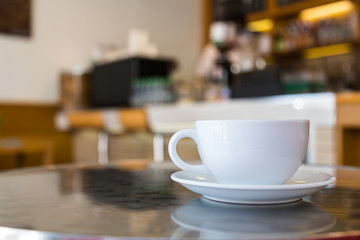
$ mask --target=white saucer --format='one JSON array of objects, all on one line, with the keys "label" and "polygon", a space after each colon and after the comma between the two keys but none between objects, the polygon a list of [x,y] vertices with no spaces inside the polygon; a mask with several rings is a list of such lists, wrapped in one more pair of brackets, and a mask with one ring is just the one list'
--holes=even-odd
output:
[{"label": "white saucer", "polygon": [[172,174],[171,179],[181,184],[193,192],[198,193],[209,199],[222,202],[248,204],[273,204],[291,202],[298,200],[305,196],[315,193],[326,186],[336,181],[335,177],[329,174],[317,171],[299,169],[294,176],[284,184],[280,185],[239,185],[223,184],[218,182],[208,175],[200,174],[184,171],[180,171]]}]

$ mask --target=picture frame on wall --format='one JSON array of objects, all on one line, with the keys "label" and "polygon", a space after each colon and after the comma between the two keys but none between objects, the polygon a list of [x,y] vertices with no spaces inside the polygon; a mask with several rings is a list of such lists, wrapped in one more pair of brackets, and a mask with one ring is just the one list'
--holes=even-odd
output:
[{"label": "picture frame on wall", "polygon": [[31,35],[31,0],[0,0],[0,34],[15,35],[15,36],[30,37]]}]

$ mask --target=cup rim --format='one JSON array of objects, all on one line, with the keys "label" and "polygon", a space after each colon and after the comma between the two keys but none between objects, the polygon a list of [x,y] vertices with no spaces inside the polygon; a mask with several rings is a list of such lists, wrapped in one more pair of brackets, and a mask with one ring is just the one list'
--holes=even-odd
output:
[{"label": "cup rim", "polygon": [[308,119],[253,119],[255,120],[247,119],[221,119],[217,120],[211,119],[213,120],[196,120],[195,123],[213,123],[217,122],[222,123],[310,123],[310,120]]}]

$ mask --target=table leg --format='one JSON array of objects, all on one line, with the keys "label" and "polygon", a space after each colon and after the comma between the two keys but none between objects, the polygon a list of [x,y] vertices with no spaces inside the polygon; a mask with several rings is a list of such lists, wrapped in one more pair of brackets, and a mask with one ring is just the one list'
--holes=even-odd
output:
[{"label": "table leg", "polygon": [[153,157],[155,162],[159,163],[164,162],[165,158],[165,146],[164,135],[160,133],[156,133],[153,138]]},{"label": "table leg", "polygon": [[105,131],[100,131],[98,135],[98,142],[97,146],[98,150],[98,162],[101,164],[108,164],[109,162],[108,144],[108,133]]}]

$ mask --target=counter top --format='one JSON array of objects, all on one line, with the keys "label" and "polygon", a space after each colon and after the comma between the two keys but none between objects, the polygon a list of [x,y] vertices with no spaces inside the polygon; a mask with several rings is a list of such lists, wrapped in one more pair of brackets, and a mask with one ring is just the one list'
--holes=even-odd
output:
[{"label": "counter top", "polygon": [[[226,118],[230,119],[253,118],[275,118],[308,117],[312,115],[308,111],[312,109],[316,110],[321,109],[320,115],[327,113],[325,119],[329,124],[334,123],[335,117],[329,115],[331,111],[335,111],[336,105],[356,104],[360,104],[360,92],[347,92],[335,94],[331,93],[309,94],[300,94],[286,95],[246,99],[234,99],[226,101],[216,102],[204,102],[183,104],[151,105],[140,108],[84,109],[76,110],[61,111],[57,117],[57,125],[59,129],[91,127],[100,128],[112,128],[116,125],[121,128],[130,129],[152,129],[156,132],[173,132],[180,129],[193,126],[193,121],[203,119],[215,119]],[[321,118],[318,117],[314,120],[321,121]],[[282,110],[278,107],[283,106]],[[275,111],[271,112],[272,107]],[[266,110],[265,112],[260,110]]]},{"label": "counter top", "polygon": [[68,111],[61,111],[56,118],[58,129],[62,129],[88,127],[111,129],[148,129],[156,133],[173,133],[178,130],[185,128],[190,128],[194,127],[194,121],[208,119],[278,119],[301,118],[310,119],[313,125],[318,125],[329,126],[335,124],[335,94],[331,93],[315,93],[311,94],[297,94],[252,98],[232,99],[215,102],[198,102],[182,104],[149,105],[142,108],[126,109],[121,108],[105,109],[72,110]]},{"label": "counter top", "polygon": [[[163,135],[172,134],[181,129],[190,128],[195,128],[194,122],[197,120],[212,119],[218,120],[221,119],[309,119],[311,123],[310,128],[311,133],[309,143],[307,163],[317,163],[317,129],[334,129],[336,122],[336,94],[328,93],[297,94],[251,98],[233,99],[215,102],[198,102],[182,104],[150,105],[135,109],[110,109],[76,110],[59,112],[56,119],[58,129],[65,130],[89,127],[106,130],[110,133],[121,133],[127,130],[148,130],[153,133]],[[335,162],[331,154],[326,162],[329,163]]]}]

